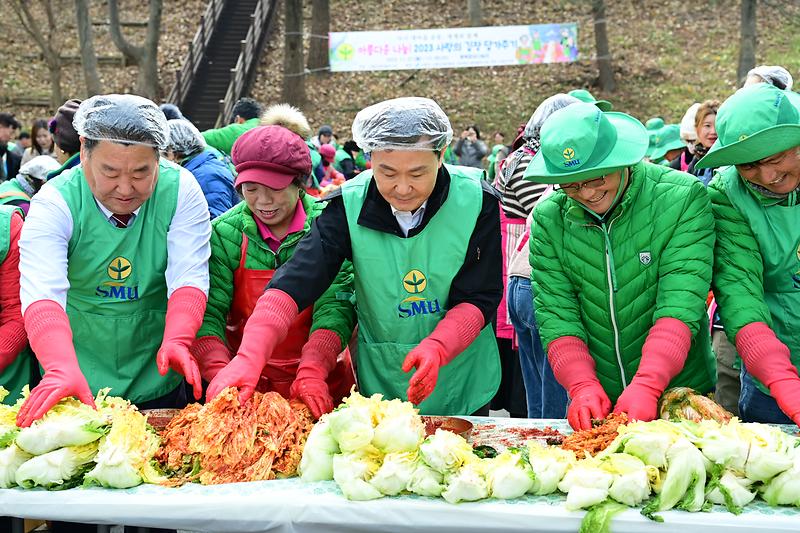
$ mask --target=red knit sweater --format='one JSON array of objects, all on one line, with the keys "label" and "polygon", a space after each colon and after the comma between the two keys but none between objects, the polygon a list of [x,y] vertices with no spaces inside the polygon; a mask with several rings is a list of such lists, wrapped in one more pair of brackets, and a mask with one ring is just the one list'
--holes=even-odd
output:
[{"label": "red knit sweater", "polygon": [[0,371],[12,361],[25,346],[27,342],[20,302],[19,240],[23,222],[22,217],[15,213],[12,217],[10,231],[10,246],[6,258],[0,265]]}]

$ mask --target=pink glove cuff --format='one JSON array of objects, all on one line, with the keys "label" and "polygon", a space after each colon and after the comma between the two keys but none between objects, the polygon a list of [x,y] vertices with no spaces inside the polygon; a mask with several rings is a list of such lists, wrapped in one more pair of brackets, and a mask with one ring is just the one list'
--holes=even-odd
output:
[{"label": "pink glove cuff", "polygon": [[223,362],[227,365],[231,358],[230,352],[224,342],[215,336],[210,335],[198,338],[194,341],[190,349],[191,354],[200,362],[202,361],[217,362]]},{"label": "pink glove cuff", "polygon": [[72,350],[72,333],[67,314],[60,304],[51,300],[41,300],[35,302],[28,307],[24,315],[25,330],[27,331],[31,346],[38,356],[40,356],[40,350],[67,342],[67,346],[58,346],[63,350]]},{"label": "pink glove cuff", "polygon": [[245,325],[242,342],[237,355],[242,355],[253,360],[260,368],[264,367],[276,346],[286,338],[289,328],[297,316],[299,310],[294,300],[286,293],[277,289],[268,289],[259,298],[252,314]]},{"label": "pink glove cuff", "polygon": [[322,379],[326,379],[329,373],[335,368],[338,354],[342,351],[342,343],[338,334],[331,330],[325,329],[318,329],[311,333],[307,342],[303,347],[297,374],[297,378],[306,377],[314,377]]},{"label": "pink glove cuff", "polygon": [[634,379],[645,380],[644,384],[662,392],[673,378],[683,369],[691,344],[691,332],[688,326],[680,320],[668,317],[658,319],[650,330],[642,349],[642,357]]},{"label": "pink glove cuff", "polygon": [[589,352],[588,347],[582,339],[574,336],[562,336],[551,342],[548,346],[548,358],[557,381],[566,389],[571,397],[576,397],[575,389],[590,383],[600,385],[599,381],[596,375],[596,364]]},{"label": "pink glove cuff", "polygon": [[440,355],[442,366],[449,363],[469,346],[479,335],[485,324],[483,314],[477,307],[472,304],[464,302],[457,305],[447,312],[442,320],[438,323],[433,332],[420,342],[419,348],[436,350]]},{"label": "pink glove cuff", "polygon": [[168,300],[164,338],[164,342],[173,341],[183,344],[188,348],[201,326],[207,303],[207,297],[203,291],[195,287],[185,286],[174,291]]},{"label": "pink glove cuff", "polygon": [[21,319],[8,322],[0,326],[0,356],[5,355],[11,355],[15,356],[21,352],[27,342],[27,336],[24,325],[24,321]]},{"label": "pink glove cuff", "polygon": [[779,340],[772,329],[766,324],[762,322],[753,322],[740,329],[735,340],[737,351],[741,356],[747,370],[760,381],[770,388],[774,382],[786,379],[798,379],[797,370],[791,362],[789,348]]}]

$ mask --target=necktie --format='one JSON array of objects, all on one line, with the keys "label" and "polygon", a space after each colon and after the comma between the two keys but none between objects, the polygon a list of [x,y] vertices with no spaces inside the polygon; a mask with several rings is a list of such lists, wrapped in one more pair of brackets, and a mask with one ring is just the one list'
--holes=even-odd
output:
[{"label": "necktie", "polygon": [[112,214],[111,217],[115,223],[117,227],[126,228],[132,216],[131,214]]}]

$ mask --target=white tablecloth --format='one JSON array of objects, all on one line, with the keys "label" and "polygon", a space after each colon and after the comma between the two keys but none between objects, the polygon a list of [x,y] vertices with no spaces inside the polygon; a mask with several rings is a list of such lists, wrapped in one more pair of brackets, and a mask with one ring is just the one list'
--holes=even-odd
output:
[{"label": "white tablecloth", "polygon": [[[80,488],[57,492],[18,489],[0,490],[0,515],[39,519],[47,519],[153,527],[163,527],[203,532],[293,532],[441,532],[518,531],[577,532],[584,513],[566,511],[563,496],[530,497],[509,501],[489,500],[481,502],[452,505],[442,500],[411,495],[364,502],[350,502],[343,497],[334,482],[305,483],[295,479],[213,486],[188,485],[177,489],[146,485],[126,490]],[[708,513],[690,513],[675,511],[662,513],[665,523],[657,524],[641,516],[637,510],[628,510],[614,518],[612,529],[615,533],[632,532],[718,533],[772,531],[800,531],[800,510],[792,508],[770,508],[761,501],[747,507],[743,515],[735,516],[718,507]],[[526,421],[503,419],[472,419],[499,425],[543,425],[541,421]],[[564,421],[549,421],[557,429],[564,427]]]}]

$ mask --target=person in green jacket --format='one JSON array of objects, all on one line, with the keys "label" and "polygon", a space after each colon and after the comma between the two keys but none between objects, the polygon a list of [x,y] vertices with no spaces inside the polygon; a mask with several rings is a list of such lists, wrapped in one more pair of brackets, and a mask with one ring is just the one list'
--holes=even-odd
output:
[{"label": "person in green jacket", "polygon": [[[253,313],[257,301],[277,269],[291,258],[299,241],[309,232],[313,221],[321,214],[325,205],[304,192],[302,178],[311,172],[311,158],[304,139],[309,128],[305,117],[296,109],[286,106],[276,106],[266,113],[276,124],[259,126],[245,133],[234,145],[232,156],[238,172],[235,185],[244,200],[212,222],[209,301],[202,326],[192,348],[203,378],[209,383],[227,365],[240,346],[247,321]],[[255,388],[258,392],[276,391],[285,397],[303,400],[317,418],[333,409],[349,392],[355,382],[348,356],[339,357],[348,346],[355,324],[355,311],[351,301],[353,278],[352,265],[347,261],[325,293],[295,318],[284,341],[277,347],[274,356],[259,370],[261,376]]]},{"label": "person in green jacket", "polygon": [[720,106],[716,121],[718,138],[705,157],[698,162],[697,168],[718,168],[708,190],[711,199],[717,233],[713,287],[720,315],[728,337],[735,340],[736,349],[744,364],[741,370],[740,416],[747,421],[770,423],[800,423],[800,380],[797,369],[800,364],[800,189],[800,96],[765,83],[760,83],[739,90]]},{"label": "person in green jacket", "polygon": [[244,133],[249,130],[258,126],[263,108],[258,102],[251,98],[241,98],[234,106],[232,113],[232,123],[221,128],[211,129],[201,132],[207,145],[217,149],[226,155],[230,155],[233,146],[236,140]]},{"label": "person in green jacket", "polygon": [[668,386],[688,386],[704,394],[713,387],[715,374],[705,304],[711,279],[714,230],[710,202],[702,184],[689,175],[642,161],[648,148],[648,133],[642,124],[625,113],[604,112],[593,104],[577,103],[553,113],[541,128],[541,148],[527,168],[524,177],[538,182],[555,184],[557,191],[534,208],[530,244],[536,318],[555,376],[569,394],[568,420],[574,429],[591,428],[593,419],[602,419],[612,411],[626,413],[631,419],[652,420],[657,416],[657,401]]}]

